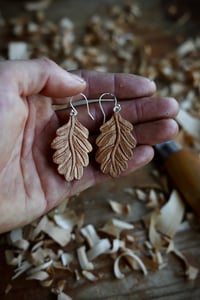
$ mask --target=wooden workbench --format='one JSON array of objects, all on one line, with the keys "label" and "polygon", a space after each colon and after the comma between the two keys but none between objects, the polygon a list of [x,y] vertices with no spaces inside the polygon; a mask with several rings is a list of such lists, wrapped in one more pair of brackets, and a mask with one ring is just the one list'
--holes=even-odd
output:
[{"label": "wooden workbench", "polygon": [[[164,258],[167,263],[166,267],[161,270],[157,271],[150,270],[148,276],[144,277],[141,272],[128,270],[127,269],[125,278],[121,280],[115,279],[113,273],[113,261],[106,257],[98,259],[96,263],[98,266],[96,272],[102,274],[102,278],[93,284],[84,278],[77,282],[74,277],[70,272],[58,271],[57,280],[62,279],[66,280],[66,287],[65,291],[75,300],[101,299],[114,300],[122,300],[129,299],[133,300],[166,299],[174,300],[191,299],[199,299],[200,295],[200,276],[194,281],[188,281],[184,275],[184,265],[179,259],[172,255],[169,255]],[[105,221],[114,216],[108,205],[108,199],[114,199],[123,203],[130,203],[132,210],[132,214],[122,220],[134,222],[135,228],[132,233],[136,240],[141,246],[147,235],[140,218],[146,213],[144,205],[141,201],[135,200],[129,195],[125,193],[125,189],[136,186],[141,188],[158,187],[158,183],[154,179],[151,174],[150,170],[152,166],[147,167],[130,175],[122,180],[112,181],[88,190],[84,192],[72,202],[72,207],[85,212],[87,222],[99,226],[105,223]],[[9,248],[4,244],[1,248],[0,259],[0,299],[4,300],[19,299],[35,300],[46,299],[56,299],[55,295],[51,293],[50,289],[41,287],[38,282],[26,280],[23,276],[13,281],[9,280],[13,274],[13,268],[6,265],[3,250]],[[200,248],[200,226],[195,223],[192,227],[178,233],[175,238],[175,242],[177,247],[188,259],[192,265],[199,268],[200,264],[199,252]],[[6,295],[3,294],[9,282],[12,286],[11,291]],[[65,249],[69,249],[66,245]]]}]

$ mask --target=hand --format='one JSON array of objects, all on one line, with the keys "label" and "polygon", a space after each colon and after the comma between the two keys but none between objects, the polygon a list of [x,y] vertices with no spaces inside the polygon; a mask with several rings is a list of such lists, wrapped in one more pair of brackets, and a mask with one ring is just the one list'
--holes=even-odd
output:
[{"label": "hand", "polygon": [[[0,233],[18,226],[25,225],[48,211],[65,198],[72,195],[109,178],[100,172],[98,167],[91,163],[84,171],[83,179],[67,183],[57,172],[57,166],[52,161],[52,151],[50,147],[51,142],[55,135],[56,129],[66,122],[70,113],[66,110],[54,112],[51,104],[60,104],[69,101],[67,97],[84,92],[88,99],[98,98],[104,92],[114,93],[122,105],[121,115],[134,124],[134,133],[138,143],[126,174],[140,168],[152,160],[154,154],[152,145],[171,139],[178,133],[177,123],[173,120],[179,109],[176,101],[170,98],[152,97],[155,90],[155,84],[146,78],[125,74],[107,74],[83,71],[78,73],[85,81],[65,71],[47,59],[40,59],[29,61],[8,61],[0,63],[0,126],[1,130],[0,149]],[[94,139],[103,120],[98,104],[92,104],[89,108],[95,117],[95,121],[90,119],[86,110],[86,106],[77,107],[79,121],[88,128]],[[112,113],[113,103],[103,103],[107,116]]]}]

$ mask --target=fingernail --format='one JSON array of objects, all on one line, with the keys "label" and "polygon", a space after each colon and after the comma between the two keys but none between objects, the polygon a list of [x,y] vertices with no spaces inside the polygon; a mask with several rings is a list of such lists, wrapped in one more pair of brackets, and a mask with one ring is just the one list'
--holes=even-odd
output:
[{"label": "fingernail", "polygon": [[83,84],[85,84],[86,83],[84,79],[79,76],[76,75],[71,73],[71,76],[76,80]]},{"label": "fingernail", "polygon": [[150,79],[150,81],[152,84],[152,85],[156,87],[156,85],[155,81]]},{"label": "fingernail", "polygon": [[150,84],[153,91],[155,92],[157,88],[156,85],[155,81],[150,79],[149,80]]}]

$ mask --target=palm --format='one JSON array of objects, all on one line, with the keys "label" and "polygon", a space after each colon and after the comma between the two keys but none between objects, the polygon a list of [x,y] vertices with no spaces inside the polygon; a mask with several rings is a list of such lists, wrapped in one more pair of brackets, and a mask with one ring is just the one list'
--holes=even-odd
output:
[{"label": "palm", "polygon": [[[52,151],[50,147],[51,142],[55,135],[56,129],[62,124],[66,122],[68,113],[66,111],[56,112],[52,108],[52,100],[42,95],[26,96],[10,95],[7,108],[0,111],[1,117],[0,125],[6,129],[7,133],[1,143],[0,176],[1,231],[25,224],[46,212],[57,204],[63,199],[89,187],[102,180],[106,180],[106,176],[102,175],[94,164],[91,163],[84,171],[84,175],[81,180],[74,181],[67,183],[62,176],[58,175],[56,170],[56,166],[52,161]],[[142,166],[151,160],[153,153],[152,149],[150,145],[163,141],[172,137],[176,133],[177,128],[173,122],[169,118],[173,117],[177,112],[177,107],[172,100],[165,100],[165,105],[161,104],[162,99],[156,98],[149,98],[153,92],[150,88],[140,94],[136,91],[134,92],[132,85],[127,83],[125,91],[114,91],[122,104],[122,114],[130,121],[135,122],[135,134],[138,142],[133,159],[129,165],[129,171],[134,170]],[[102,75],[94,74],[90,78],[90,90],[85,91],[88,98],[95,98],[105,91],[110,91],[113,86],[113,76],[110,75],[109,80],[104,82]],[[91,121],[86,113],[85,108],[81,107],[79,110],[79,119],[89,130],[91,134],[95,137],[102,120],[101,114],[98,114],[97,105],[92,105],[91,109],[95,115],[95,122]],[[112,110],[112,105],[110,105],[105,108],[109,114]],[[123,83],[123,77],[119,77],[118,81]],[[88,77],[91,73],[86,73],[82,76]],[[130,107],[131,103],[133,107],[130,113]],[[149,104],[148,111],[145,107]],[[136,101],[126,100],[128,98]],[[7,99],[10,94],[6,94]],[[53,102],[57,104],[56,99]],[[155,134],[155,125],[157,129]]]}]

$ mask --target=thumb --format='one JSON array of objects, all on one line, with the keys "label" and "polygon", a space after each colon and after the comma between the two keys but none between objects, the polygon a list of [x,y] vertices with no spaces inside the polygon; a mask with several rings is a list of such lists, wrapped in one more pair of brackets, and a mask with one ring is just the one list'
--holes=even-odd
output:
[{"label": "thumb", "polygon": [[21,96],[28,96],[36,94],[40,94],[51,97],[62,97],[71,96],[77,94],[81,92],[85,89],[86,85],[85,81],[81,78],[64,70],[52,61],[46,58],[38,59],[24,61],[5,61],[0,63],[1,86],[7,86],[9,82],[9,90],[16,92]]}]

